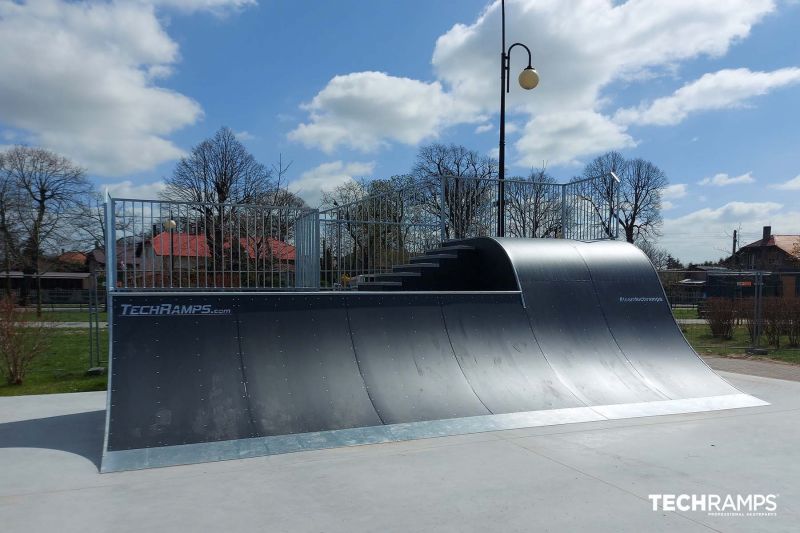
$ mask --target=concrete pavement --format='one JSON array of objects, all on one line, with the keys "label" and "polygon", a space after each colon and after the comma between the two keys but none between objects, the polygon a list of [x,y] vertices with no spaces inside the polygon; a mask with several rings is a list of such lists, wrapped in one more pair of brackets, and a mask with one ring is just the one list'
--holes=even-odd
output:
[{"label": "concrete pavement", "polygon": [[[105,393],[0,398],[0,508],[4,532],[174,531],[535,531],[794,531],[800,517],[800,383],[726,373],[721,374],[736,386],[773,404],[765,407],[544,427],[307,452],[232,461],[101,475],[97,473],[104,420]],[[653,511],[647,495],[660,494],[778,494],[776,517],[710,516],[705,512]]]}]

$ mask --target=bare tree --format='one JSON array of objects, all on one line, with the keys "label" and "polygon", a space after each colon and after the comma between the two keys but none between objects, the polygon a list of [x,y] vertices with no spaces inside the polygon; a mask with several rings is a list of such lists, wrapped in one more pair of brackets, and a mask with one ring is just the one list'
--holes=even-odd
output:
[{"label": "bare tree", "polygon": [[663,270],[669,268],[670,264],[671,256],[667,250],[658,246],[652,241],[644,239],[641,239],[636,242],[636,246],[645,254],[657,270]]},{"label": "bare tree", "polygon": [[[21,146],[15,146],[5,153],[3,170],[5,183],[11,188],[9,193],[14,207],[14,221],[18,228],[19,241],[18,256],[27,280],[29,276],[34,276],[37,284],[37,316],[41,315],[42,298],[40,269],[42,256],[46,248],[57,249],[57,243],[70,241],[69,221],[74,218],[91,190],[91,186],[85,177],[84,170],[66,158],[44,149]],[[5,239],[11,238],[8,220],[3,231]]]},{"label": "bare tree", "polygon": [[419,231],[420,224],[414,224],[422,214],[419,191],[411,186],[413,182],[409,176],[394,176],[385,180],[351,180],[323,194],[322,206],[326,207],[331,224],[326,225],[328,232],[323,237],[325,244],[324,254],[336,257],[341,263],[340,267],[347,272],[380,271],[408,258],[407,244],[415,230]]},{"label": "bare tree", "polygon": [[[592,186],[598,188],[590,201],[599,221],[606,227],[610,221],[606,215],[616,199],[614,195],[619,194],[619,204],[615,209],[616,219],[624,230],[626,241],[633,243],[640,239],[651,239],[658,236],[662,222],[661,211],[662,190],[667,186],[668,181],[664,172],[652,163],[643,159],[626,160],[620,153],[612,151],[597,157],[585,167],[582,177],[575,179],[592,178],[608,176],[612,172],[620,178],[620,184],[610,179],[594,181]],[[603,228],[608,234],[612,234],[610,226]]]},{"label": "bare tree", "polygon": [[221,127],[212,138],[206,139],[192,149],[190,154],[179,161],[171,176],[165,180],[166,186],[161,196],[168,200],[216,204],[229,203],[244,204],[256,201],[259,197],[271,191],[273,186],[271,172],[254,158],[237,138],[230,128]]},{"label": "bare tree", "polygon": [[[418,152],[412,175],[417,185],[426,189],[428,193],[427,205],[432,215],[439,216],[444,208],[445,230],[445,238],[454,239],[485,234],[490,231],[492,202],[496,202],[493,192],[496,183],[487,178],[496,179],[498,174],[498,165],[496,160],[462,146],[453,144],[447,145],[437,143],[421,147]],[[444,202],[441,201],[442,189],[439,179],[444,179]]]},{"label": "bare tree", "polygon": [[[238,232],[239,226],[235,224],[239,210],[238,206],[244,204],[269,204],[274,192],[274,184],[270,170],[260,163],[255,158],[237,138],[229,127],[221,127],[214,136],[193,147],[190,154],[179,161],[170,177],[165,180],[166,186],[161,195],[164,200],[190,202],[187,209],[196,212],[199,220],[193,226],[194,231],[204,232],[214,270],[224,272],[234,270],[234,259],[240,255],[239,247],[227,242]],[[222,279],[214,282],[225,285],[234,281]]]},{"label": "bare tree", "polygon": [[547,174],[544,169],[532,170],[526,178],[516,178],[508,182],[505,187],[506,193],[506,215],[508,219],[508,235],[515,237],[536,237],[540,238],[555,237],[561,230],[561,207],[560,188],[553,177]]},{"label": "bare tree", "polygon": [[2,245],[3,259],[3,265],[5,269],[5,293],[7,297],[11,295],[11,268],[17,263],[18,255],[19,229],[15,216],[17,195],[14,181],[5,170],[5,154],[0,151],[0,245]]}]

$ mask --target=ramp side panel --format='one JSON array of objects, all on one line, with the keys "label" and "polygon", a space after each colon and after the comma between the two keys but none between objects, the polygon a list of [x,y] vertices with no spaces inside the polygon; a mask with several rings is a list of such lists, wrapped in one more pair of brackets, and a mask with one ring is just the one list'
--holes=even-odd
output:
[{"label": "ramp side panel", "polygon": [[446,326],[454,351],[464,373],[472,387],[485,405],[494,413],[509,413],[584,406],[558,378],[550,367],[532,333],[528,319],[520,300],[520,295],[454,295],[440,296]]},{"label": "ramp side panel", "polygon": [[358,367],[350,337],[344,298],[324,295],[260,295],[240,298],[239,322],[245,375],[253,422],[258,436],[272,436],[380,425],[381,421],[372,405]]},{"label": "ramp side panel", "polygon": [[156,447],[246,438],[252,436],[240,365],[235,314],[230,301],[214,297],[193,296],[190,301],[166,296],[135,296],[113,295],[114,335],[108,444],[109,451]]},{"label": "ramp side panel", "polygon": [[349,320],[358,363],[376,409],[385,424],[413,422],[490,414],[467,382],[450,345],[437,296],[417,294],[381,294],[360,296],[347,299]]},{"label": "ramp side panel", "polygon": [[550,365],[565,385],[588,405],[598,405],[661,400],[667,398],[648,384],[636,371],[620,350],[610,332],[592,284],[589,272],[581,256],[569,241],[499,239],[514,264],[524,297],[533,332]]},{"label": "ramp side panel", "polygon": [[675,321],[658,277],[647,257],[632,245],[613,242],[575,243],[588,266],[605,315],[611,331],[619,346],[639,372],[673,399],[732,394],[739,392],[715,373],[703,362],[686,341]]}]

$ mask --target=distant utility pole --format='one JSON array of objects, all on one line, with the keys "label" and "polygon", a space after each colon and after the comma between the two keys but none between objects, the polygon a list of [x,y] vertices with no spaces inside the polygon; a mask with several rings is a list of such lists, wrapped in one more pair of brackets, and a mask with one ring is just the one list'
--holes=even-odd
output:
[{"label": "distant utility pole", "polygon": [[736,254],[737,248],[738,231],[734,229],[733,233],[732,246],[732,256]]}]

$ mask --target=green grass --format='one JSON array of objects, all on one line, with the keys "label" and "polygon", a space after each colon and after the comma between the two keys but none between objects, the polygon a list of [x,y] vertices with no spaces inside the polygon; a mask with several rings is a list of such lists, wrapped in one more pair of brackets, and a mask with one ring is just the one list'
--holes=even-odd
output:
[{"label": "green grass", "polygon": [[695,319],[699,317],[696,307],[690,308],[673,308],[673,314],[676,319]]},{"label": "green grass", "polygon": [[[47,322],[89,322],[90,318],[88,311],[43,311],[42,314],[41,320]],[[33,321],[37,320],[35,311],[25,311],[23,314],[23,319],[27,321]],[[102,311],[99,315],[99,321],[103,322],[107,321],[107,313]]]},{"label": "green grass", "polygon": [[[709,327],[704,324],[683,325],[682,330],[687,339],[698,354],[703,355],[733,356],[746,355],[746,348],[750,346],[750,338],[745,327],[736,327],[732,339],[721,339],[712,336]],[[785,345],[786,340],[784,337],[780,350],[766,345],[766,341],[762,339],[761,347],[768,350],[768,355],[759,357],[773,359],[792,363],[800,364],[800,348],[790,348]]]},{"label": "green grass", "polygon": [[[88,329],[54,329],[50,330],[52,336],[47,350],[33,361],[22,385],[8,385],[3,377],[0,381],[0,396],[98,391],[106,389],[106,376],[86,376],[89,363],[88,356]],[[108,339],[106,330],[100,330],[101,349],[106,352]]]}]

